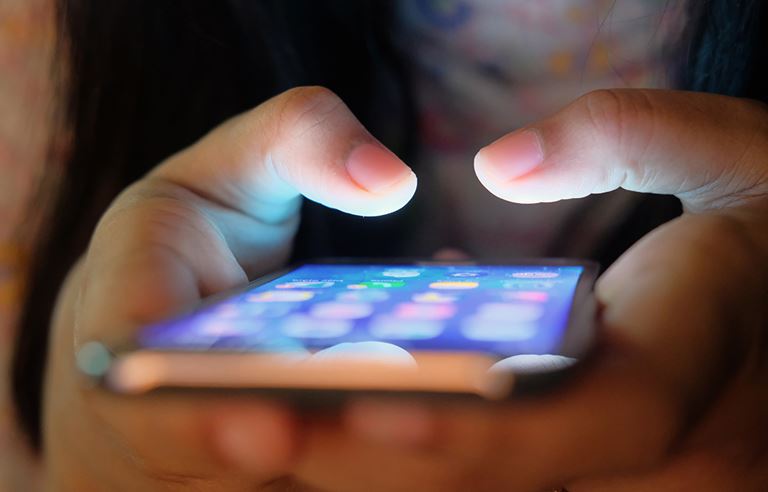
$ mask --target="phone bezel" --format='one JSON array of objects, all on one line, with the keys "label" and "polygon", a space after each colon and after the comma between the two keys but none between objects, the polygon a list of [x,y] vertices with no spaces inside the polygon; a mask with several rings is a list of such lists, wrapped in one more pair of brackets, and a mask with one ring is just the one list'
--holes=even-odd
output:
[{"label": "phone bezel", "polygon": [[[399,373],[391,368],[357,362],[351,366],[347,363],[329,369],[324,379],[313,386],[306,381],[318,375],[317,370],[297,373],[293,379],[281,384],[278,376],[267,382],[264,377],[249,384],[247,378],[234,382],[231,374],[258,373],[269,366],[268,353],[218,350],[214,352],[148,349],[130,341],[113,346],[102,344],[110,356],[110,363],[97,378],[102,385],[115,392],[136,394],[166,390],[206,390],[251,391],[296,396],[319,395],[378,394],[467,395],[489,400],[503,399],[513,393],[529,392],[544,388],[560,380],[581,365],[594,343],[596,305],[592,291],[600,266],[592,261],[561,258],[477,260],[440,260],[405,258],[323,258],[294,264],[256,279],[243,286],[211,296],[175,316],[184,316],[281,277],[304,265],[311,264],[428,266],[452,265],[459,266],[578,266],[583,268],[575,289],[564,335],[556,353],[576,360],[576,364],[556,370],[537,373],[496,375],[493,379],[466,371],[457,375],[452,369],[462,362],[468,367],[480,367],[487,362],[489,355],[479,353],[410,351],[419,362],[419,376]],[[131,362],[134,375],[142,367],[165,367],[169,364],[178,370],[174,381],[170,376],[152,375],[152,383],[138,389],[119,383],[126,380],[126,361]],[[351,373],[369,374],[369,380],[351,382]],[[206,364],[206,373],[197,371]],[[334,378],[340,382],[334,386]],[[167,374],[174,373],[166,368]]]}]

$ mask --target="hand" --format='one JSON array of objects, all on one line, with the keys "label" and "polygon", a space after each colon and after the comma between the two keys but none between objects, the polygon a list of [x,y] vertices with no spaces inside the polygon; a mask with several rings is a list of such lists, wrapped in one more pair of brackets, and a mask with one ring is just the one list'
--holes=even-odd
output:
[{"label": "hand", "polygon": [[332,483],[334,491],[367,490],[478,490],[543,491],[567,485],[569,491],[758,491],[768,485],[768,228],[768,113],[762,105],[744,100],[693,93],[629,90],[596,92],[581,99],[557,115],[500,139],[479,152],[474,165],[479,179],[493,193],[506,200],[524,203],[569,199],[621,188],[640,192],[674,194],[684,203],[686,214],[653,232],[628,251],[600,280],[596,291],[602,306],[602,348],[585,375],[546,397],[497,407],[361,401],[349,408],[346,422],[367,444],[321,428],[316,429],[297,472],[307,483]]},{"label": "hand", "polygon": [[46,478],[49,490],[64,491],[255,490],[259,485],[276,484],[291,471],[300,446],[299,426],[290,412],[277,404],[251,399],[153,396],[139,399],[123,398],[85,387],[74,366],[75,349],[90,338],[116,343],[127,340],[138,327],[176,312],[207,295],[245,282],[247,277],[274,269],[287,258],[299,217],[300,195],[337,209],[357,215],[382,215],[401,208],[415,192],[416,179],[410,169],[372,138],[333,93],[316,87],[289,91],[225,123],[197,143],[175,155],[120,195],[100,220],[87,252],[70,274],[56,304],[45,387],[44,408]]}]

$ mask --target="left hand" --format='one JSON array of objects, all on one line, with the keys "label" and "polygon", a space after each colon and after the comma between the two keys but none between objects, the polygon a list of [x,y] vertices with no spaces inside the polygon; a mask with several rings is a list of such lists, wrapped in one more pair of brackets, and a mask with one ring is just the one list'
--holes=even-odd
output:
[{"label": "left hand", "polygon": [[297,475],[305,484],[334,484],[331,490],[443,490],[549,490],[565,485],[569,491],[764,491],[768,480],[768,136],[768,110],[755,102],[713,95],[665,91],[625,90],[592,92],[553,117],[506,136],[480,151],[474,164],[480,181],[494,194],[506,200],[523,203],[556,201],[623,188],[638,192],[672,194],[683,200],[685,215],[653,231],[631,249],[602,277],[595,290],[602,305],[603,348],[584,377],[544,397],[498,406],[470,405],[432,405],[428,402],[359,402],[349,408],[345,419],[354,436],[320,425],[311,431]]}]

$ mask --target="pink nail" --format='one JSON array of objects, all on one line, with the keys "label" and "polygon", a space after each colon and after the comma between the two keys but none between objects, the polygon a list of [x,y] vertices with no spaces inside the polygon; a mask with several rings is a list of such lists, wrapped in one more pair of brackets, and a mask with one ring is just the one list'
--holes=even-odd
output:
[{"label": "pink nail", "polygon": [[362,437],[378,442],[396,445],[415,446],[426,443],[433,437],[434,429],[433,417],[427,408],[416,403],[378,402],[359,401],[352,404],[348,410],[347,417],[348,424],[355,433]]},{"label": "pink nail", "polygon": [[361,187],[371,192],[380,192],[404,179],[412,173],[409,167],[393,154],[379,145],[367,143],[355,148],[350,154],[346,163],[346,168],[351,178]]},{"label": "pink nail", "polygon": [[291,460],[294,450],[292,423],[287,413],[278,408],[265,405],[261,407],[249,407],[247,412],[239,411],[222,415],[215,424],[213,431],[214,444],[220,457],[227,463],[244,471],[267,474],[283,470]]},{"label": "pink nail", "polygon": [[501,180],[508,181],[526,174],[543,162],[544,155],[539,134],[533,130],[522,130],[505,136],[485,147],[478,154],[476,159],[489,169]]}]

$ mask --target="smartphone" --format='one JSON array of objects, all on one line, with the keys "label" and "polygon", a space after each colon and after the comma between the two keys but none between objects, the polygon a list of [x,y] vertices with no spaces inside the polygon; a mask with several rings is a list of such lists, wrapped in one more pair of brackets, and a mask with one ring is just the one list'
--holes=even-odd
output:
[{"label": "smartphone", "polygon": [[594,340],[595,304],[592,291],[599,266],[589,261],[554,259],[502,263],[358,260],[325,260],[302,264],[257,280],[240,289],[210,298],[179,316],[142,328],[133,339],[113,347],[90,341],[77,352],[77,362],[82,372],[112,391],[127,394],[141,394],[159,390],[186,389],[247,390],[297,396],[373,393],[466,396],[495,401],[550,386],[575,370],[588,355]]}]

